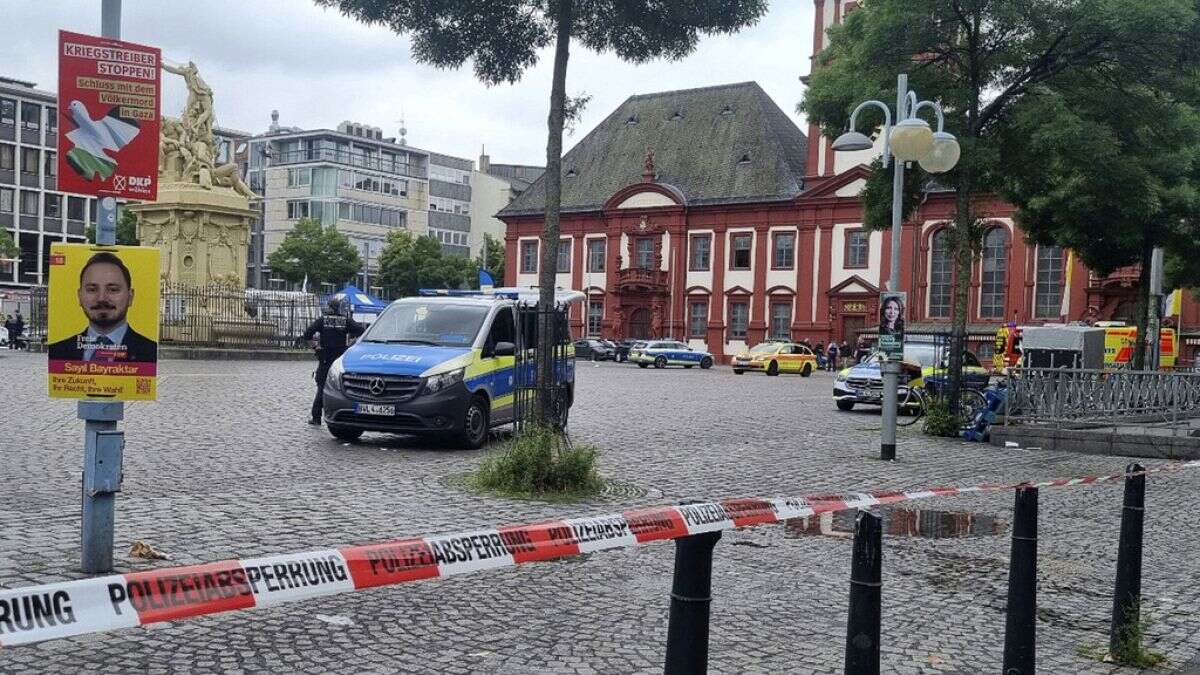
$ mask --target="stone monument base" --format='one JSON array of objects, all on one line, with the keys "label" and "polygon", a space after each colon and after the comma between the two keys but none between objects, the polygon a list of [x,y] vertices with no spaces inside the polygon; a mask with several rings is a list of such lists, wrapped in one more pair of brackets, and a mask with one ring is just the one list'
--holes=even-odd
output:
[{"label": "stone monument base", "polygon": [[155,246],[160,249],[160,273],[162,281],[197,286],[218,282],[244,289],[250,220],[257,212],[249,208],[249,200],[230,188],[215,186],[208,190],[195,183],[164,183],[159,186],[157,201],[134,205],[128,208],[137,215],[137,236],[142,245]]}]

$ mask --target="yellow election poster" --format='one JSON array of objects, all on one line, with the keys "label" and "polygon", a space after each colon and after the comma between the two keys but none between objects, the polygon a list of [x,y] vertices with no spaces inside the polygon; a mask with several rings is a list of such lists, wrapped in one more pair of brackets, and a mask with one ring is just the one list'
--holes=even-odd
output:
[{"label": "yellow election poster", "polygon": [[159,251],[152,247],[112,246],[53,243],[49,259],[48,324],[47,344],[50,397],[58,398],[99,399],[114,401],[156,399],[156,379],[159,318]]}]

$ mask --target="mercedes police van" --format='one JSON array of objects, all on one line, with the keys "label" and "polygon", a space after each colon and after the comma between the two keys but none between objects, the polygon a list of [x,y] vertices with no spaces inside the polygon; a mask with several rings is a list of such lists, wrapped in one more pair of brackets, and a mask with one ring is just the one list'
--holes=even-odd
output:
[{"label": "mercedes police van", "polygon": [[[352,442],[368,431],[445,436],[470,449],[484,445],[490,428],[514,421],[515,370],[519,361],[532,370],[536,331],[534,311],[518,312],[518,306],[537,305],[537,289],[500,288],[490,292],[422,291],[422,296],[399,299],[387,307],[355,344],[331,365],[323,390],[323,417],[332,436]],[[556,290],[556,304],[565,307],[584,298],[583,292]],[[568,359],[564,376],[568,383],[568,407],[573,399],[574,359]]]}]

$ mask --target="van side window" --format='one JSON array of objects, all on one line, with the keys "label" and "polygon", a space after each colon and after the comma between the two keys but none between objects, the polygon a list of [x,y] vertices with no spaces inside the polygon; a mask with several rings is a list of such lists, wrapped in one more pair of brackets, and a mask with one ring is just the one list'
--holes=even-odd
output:
[{"label": "van side window", "polygon": [[516,343],[515,323],[514,322],[512,309],[507,307],[503,307],[497,311],[494,317],[487,337],[486,344],[489,349],[494,348],[497,343],[502,342],[507,342]]}]

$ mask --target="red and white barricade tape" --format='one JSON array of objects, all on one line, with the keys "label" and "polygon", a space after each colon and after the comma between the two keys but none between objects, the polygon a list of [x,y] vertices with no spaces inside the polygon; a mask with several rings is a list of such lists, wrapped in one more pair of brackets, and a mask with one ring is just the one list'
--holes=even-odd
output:
[{"label": "red and white barricade tape", "polygon": [[[885,491],[770,499],[756,498],[634,509],[619,513],[343,547],[114,575],[0,591],[0,646],[9,646],[242,609],[274,605],[362,589],[497,568],[721,530],[734,529],[824,513],[936,497],[1016,489],[1024,486],[1055,487],[1116,481],[1135,474],[1116,474],[1030,483],[931,488],[917,491]],[[1200,466],[1200,460],[1169,464],[1139,472],[1147,474],[1174,471]]]}]

